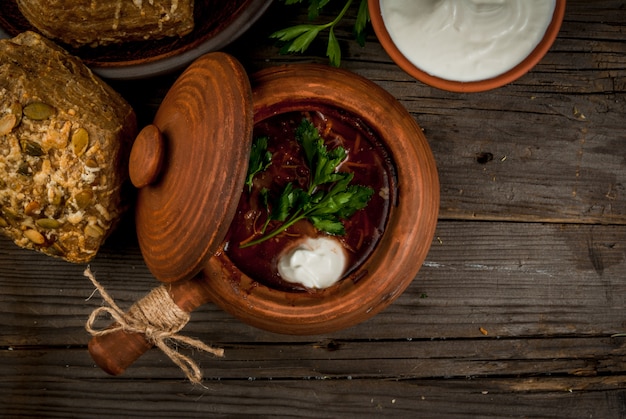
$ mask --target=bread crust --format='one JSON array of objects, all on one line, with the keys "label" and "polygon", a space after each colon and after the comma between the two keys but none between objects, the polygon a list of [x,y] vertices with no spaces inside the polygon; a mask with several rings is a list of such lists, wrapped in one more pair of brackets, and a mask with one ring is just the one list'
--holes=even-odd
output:
[{"label": "bread crust", "polygon": [[96,46],[133,41],[154,40],[170,37],[181,37],[191,32],[194,27],[194,0],[17,0],[19,9],[26,19],[39,31],[47,37],[58,40],[74,47],[87,45]]},{"label": "bread crust", "polygon": [[115,91],[95,75],[78,59],[70,55],[52,42],[33,32],[25,32],[12,39],[0,40],[0,231],[12,239],[17,245],[77,263],[87,262],[93,258],[106,237],[117,223],[124,208],[122,189],[126,181],[129,149],[137,130],[135,113],[129,104]]}]

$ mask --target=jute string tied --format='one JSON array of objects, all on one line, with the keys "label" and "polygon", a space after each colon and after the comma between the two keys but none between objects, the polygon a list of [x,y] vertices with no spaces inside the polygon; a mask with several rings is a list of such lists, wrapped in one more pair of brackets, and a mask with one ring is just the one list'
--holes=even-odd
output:
[{"label": "jute string tied", "polygon": [[[132,306],[127,313],[120,309],[113,299],[96,279],[89,267],[84,272],[85,277],[89,278],[107,305],[95,309],[91,314],[85,326],[87,331],[93,336],[103,336],[121,330],[127,333],[137,333],[145,335],[148,341],[159,348],[177,365],[182,369],[188,379],[195,384],[200,384],[202,380],[202,373],[197,364],[189,357],[179,353],[171,342],[183,344],[212,354],[221,358],[224,353],[223,349],[210,347],[199,340],[178,334],[190,319],[190,314],[179,308],[172,299],[164,285],[155,289]],[[106,314],[110,315],[116,323],[107,329],[96,329],[94,325],[98,318]]]}]

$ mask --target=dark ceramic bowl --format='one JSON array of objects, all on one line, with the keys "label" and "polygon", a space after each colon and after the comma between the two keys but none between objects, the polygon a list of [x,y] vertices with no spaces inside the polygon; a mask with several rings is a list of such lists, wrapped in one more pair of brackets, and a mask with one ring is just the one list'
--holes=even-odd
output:
[{"label": "dark ceramic bowl", "polygon": [[[194,13],[195,19],[195,29],[189,34],[180,38],[171,38],[155,41],[131,42],[120,45],[111,45],[92,48],[88,47],[73,48],[67,45],[60,44],[71,53],[79,57],[95,72],[104,78],[117,79],[137,79],[160,75],[184,68],[198,57],[208,52],[218,50],[230,43],[244,33],[269,7],[271,0],[234,0],[230,1],[212,0],[196,0]],[[24,31],[34,29],[21,14],[15,0],[4,0],[0,9],[0,37],[12,37]]]}]

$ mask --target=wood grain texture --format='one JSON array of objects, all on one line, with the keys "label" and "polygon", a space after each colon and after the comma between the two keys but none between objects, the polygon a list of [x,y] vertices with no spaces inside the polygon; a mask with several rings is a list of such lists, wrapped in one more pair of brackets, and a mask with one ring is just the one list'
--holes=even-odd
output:
[{"label": "wood grain texture", "polygon": [[[626,8],[623,1],[569,1],[560,35],[545,59],[531,72],[512,84],[491,92],[466,95],[446,93],[418,83],[395,67],[371,34],[364,48],[351,41],[350,19],[336,33],[343,48],[342,67],[368,77],[398,98],[422,127],[436,158],[441,182],[441,212],[431,249],[415,280],[396,302],[370,320],[341,332],[298,337],[273,334],[246,325],[209,303],[196,310],[183,333],[226,350],[222,359],[180,348],[199,362],[205,376],[204,388],[185,382],[182,372],[157,350],[151,350],[121,377],[109,377],[93,364],[86,349],[85,319],[102,301],[82,272],[84,268],[22,250],[0,237],[0,417],[242,417],[539,417],[543,418],[626,417],[626,339],[611,335],[626,331],[626,156],[624,123],[626,116]],[[132,217],[126,218],[90,267],[123,309],[157,285],[140,257]],[[310,56],[281,56],[266,35],[279,28],[305,19],[304,10],[275,3],[265,18],[227,50],[240,58],[249,72],[279,64],[295,62],[325,62],[323,43],[313,45]],[[114,84],[138,110],[139,119],[148,124],[176,74],[154,80]]]},{"label": "wood grain texture", "polygon": [[[240,417],[244,416],[265,417],[305,417],[326,418],[370,415],[378,417],[433,417],[617,417],[624,412],[624,392],[621,388],[624,376],[600,377],[534,377],[528,378],[508,377],[490,378],[486,377],[438,378],[428,380],[351,378],[256,379],[252,377],[239,380],[206,380],[204,388],[191,386],[176,379],[100,379],[77,377],[72,370],[89,370],[87,365],[65,364],[65,377],[36,374],[38,382],[29,387],[24,375],[9,375],[0,382],[0,401],[11,401],[3,406],[6,416],[85,417],[109,417],[170,417],[180,415],[186,417]],[[173,368],[151,365],[164,376]],[[57,363],[65,360],[52,358],[46,361]],[[78,398],[76,392],[76,386],[83,387]],[[39,364],[45,368],[45,361]]]},{"label": "wood grain texture", "polygon": [[[432,247],[422,268],[405,293],[383,312],[361,325],[325,336],[346,339],[386,339],[481,338],[480,326],[492,336],[506,337],[525,336],[606,336],[626,330],[626,324],[622,315],[626,302],[626,284],[622,279],[626,273],[626,229],[621,226],[590,226],[586,225],[440,221]],[[82,274],[83,267],[32,255],[2,238],[0,273],[4,331],[0,339],[0,346],[86,344],[83,325],[89,313],[101,303],[91,284]],[[145,266],[131,239],[120,234],[112,239],[90,267],[122,308],[127,308],[157,284]],[[311,339],[268,333],[246,325],[208,303],[194,312],[185,332],[211,342],[287,341],[306,341]],[[50,271],[43,282],[41,271]]]}]

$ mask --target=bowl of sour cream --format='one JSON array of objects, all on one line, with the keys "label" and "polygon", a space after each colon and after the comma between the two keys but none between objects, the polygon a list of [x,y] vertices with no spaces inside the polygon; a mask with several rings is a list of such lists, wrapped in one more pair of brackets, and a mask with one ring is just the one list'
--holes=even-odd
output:
[{"label": "bowl of sour cream", "polygon": [[414,78],[427,84],[445,90],[459,92],[476,92],[494,89],[512,82],[531,70],[546,54],[556,38],[562,23],[566,0],[369,0],[369,8],[373,27],[382,46],[397,65]]}]

